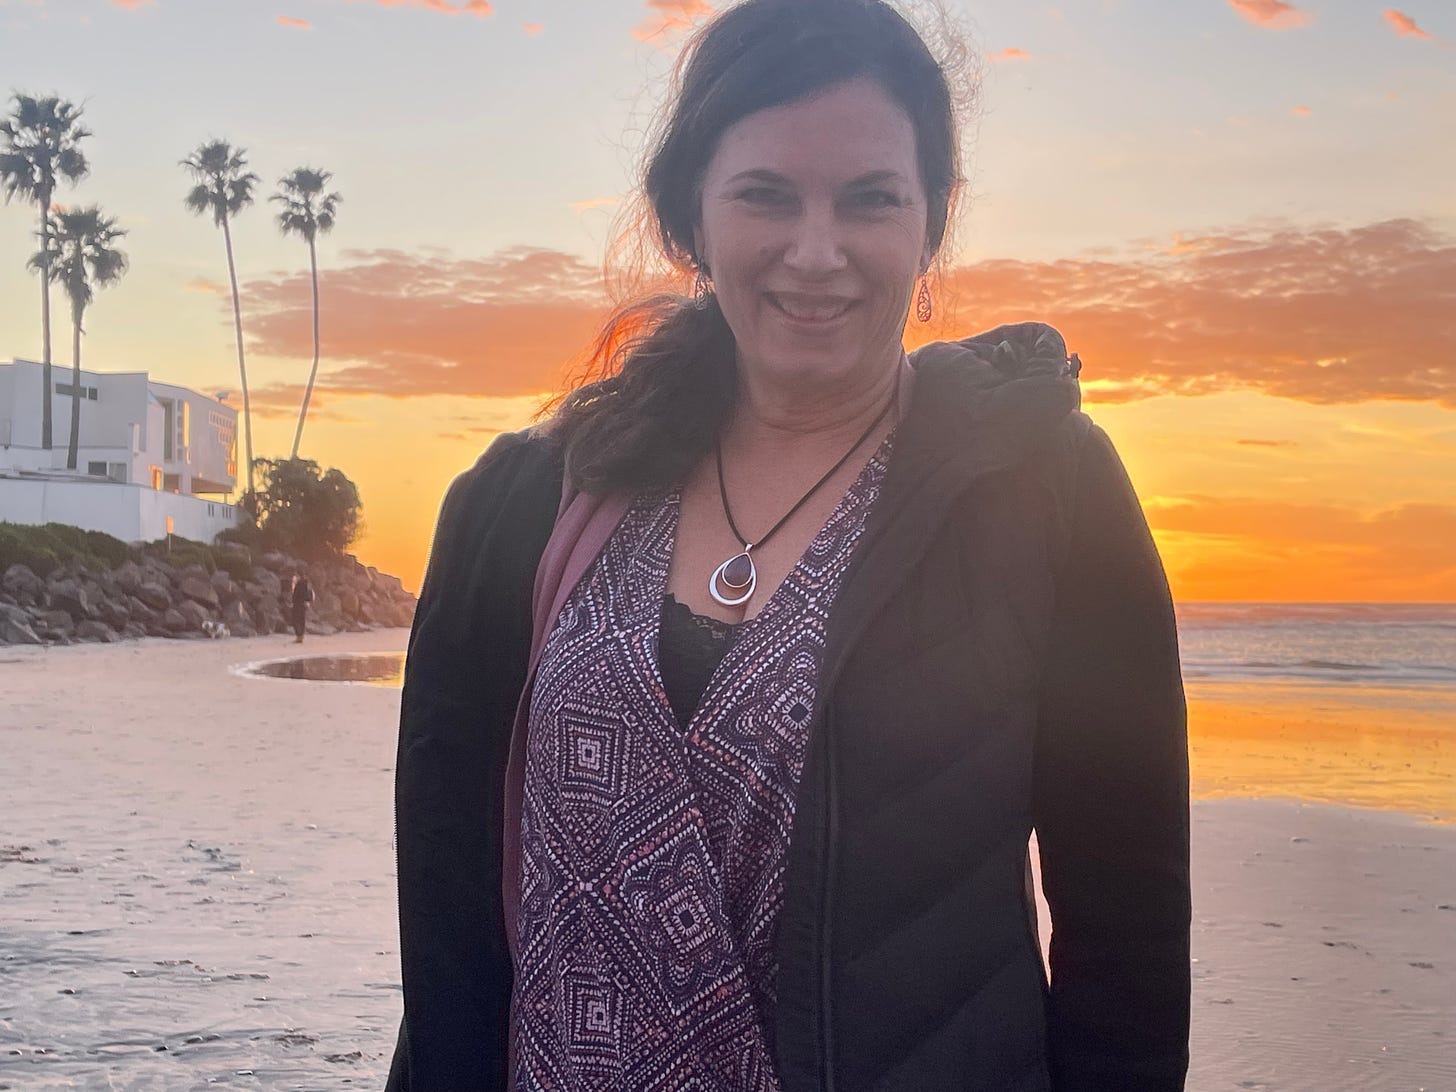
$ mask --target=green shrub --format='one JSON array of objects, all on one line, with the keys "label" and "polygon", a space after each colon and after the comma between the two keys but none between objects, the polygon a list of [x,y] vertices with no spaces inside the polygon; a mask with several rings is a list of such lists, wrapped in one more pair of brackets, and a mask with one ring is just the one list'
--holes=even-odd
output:
[{"label": "green shrub", "polygon": [[0,573],[13,564],[24,564],[43,578],[66,562],[75,561],[91,570],[107,570],[117,567],[132,556],[132,548],[120,540],[100,532],[82,530],[68,525],[53,523],[38,526],[0,523]]},{"label": "green shrub", "polygon": [[210,573],[215,572],[219,566],[218,561],[211,547],[203,543],[176,535],[144,544],[141,550],[147,555],[158,559],[179,570],[195,564],[200,565]]},{"label": "green shrub", "polygon": [[251,578],[253,573],[253,566],[250,560],[237,556],[231,556],[213,547],[211,551],[216,568],[227,572],[232,579],[240,582]]},{"label": "green shrub", "polygon": [[63,559],[57,556],[54,549],[40,540],[40,536],[26,533],[33,529],[9,524],[0,524],[0,573],[17,564],[25,565],[43,578],[60,565]]},{"label": "green shrub", "polygon": [[260,544],[266,549],[283,551],[308,560],[327,560],[339,558],[362,530],[360,515],[362,504],[356,485],[336,467],[323,471],[314,460],[302,459],[271,460],[259,459],[254,461],[262,477],[253,501],[258,514]]}]

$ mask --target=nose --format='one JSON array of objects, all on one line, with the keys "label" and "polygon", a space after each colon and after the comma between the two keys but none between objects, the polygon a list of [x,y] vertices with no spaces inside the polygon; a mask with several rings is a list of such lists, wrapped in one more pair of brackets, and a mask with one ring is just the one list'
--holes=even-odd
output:
[{"label": "nose", "polygon": [[801,213],[789,227],[789,239],[784,255],[784,263],[797,274],[808,279],[821,278],[846,268],[847,259],[841,235],[842,228],[832,204],[815,203],[806,203]]}]

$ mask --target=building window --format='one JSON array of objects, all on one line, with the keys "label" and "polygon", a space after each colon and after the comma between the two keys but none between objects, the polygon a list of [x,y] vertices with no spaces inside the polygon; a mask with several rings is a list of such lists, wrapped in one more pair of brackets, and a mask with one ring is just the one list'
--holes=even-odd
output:
[{"label": "building window", "polygon": [[107,464],[105,461],[88,461],[87,472],[89,476],[98,477],[104,477],[108,475]]},{"label": "building window", "polygon": [[150,469],[151,487],[155,490],[160,491],[163,487],[163,471],[161,467],[151,465]]}]

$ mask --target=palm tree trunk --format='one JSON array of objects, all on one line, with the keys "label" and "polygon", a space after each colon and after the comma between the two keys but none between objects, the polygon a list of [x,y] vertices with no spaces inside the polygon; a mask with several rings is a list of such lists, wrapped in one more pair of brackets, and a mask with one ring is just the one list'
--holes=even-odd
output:
[{"label": "palm tree trunk", "polygon": [[310,401],[320,357],[319,326],[319,305],[318,282],[315,239],[311,236],[309,240],[312,285],[313,319],[313,361],[309,378],[304,395],[290,458],[297,459],[301,437]]},{"label": "palm tree trunk", "polygon": [[43,335],[42,384],[42,424],[41,445],[43,450],[50,451],[53,445],[53,393],[51,327],[49,295],[49,220],[50,196],[48,191],[42,191],[41,243],[42,265],[41,283]]},{"label": "palm tree trunk", "polygon": [[73,371],[71,417],[67,468],[74,471],[78,468],[78,457],[80,422],[80,406],[82,394],[81,350],[82,338],[82,312],[73,309]]},{"label": "palm tree trunk", "polygon": [[231,288],[235,327],[235,336],[243,400],[247,494],[251,495],[254,491],[254,476],[250,400],[246,371],[239,294],[228,219],[224,217],[222,221]]}]

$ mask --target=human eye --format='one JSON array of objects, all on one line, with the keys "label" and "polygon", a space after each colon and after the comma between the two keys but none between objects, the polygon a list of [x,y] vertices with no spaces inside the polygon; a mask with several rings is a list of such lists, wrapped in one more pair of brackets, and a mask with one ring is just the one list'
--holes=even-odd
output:
[{"label": "human eye", "polygon": [[851,195],[851,204],[856,210],[879,211],[903,207],[904,203],[898,194],[892,191],[884,189],[869,189],[858,191]]},{"label": "human eye", "polygon": [[769,209],[785,208],[792,204],[793,196],[786,191],[775,187],[758,185],[745,188],[738,193],[738,199],[748,205],[760,208]]}]

